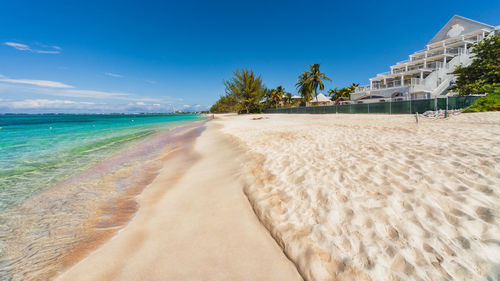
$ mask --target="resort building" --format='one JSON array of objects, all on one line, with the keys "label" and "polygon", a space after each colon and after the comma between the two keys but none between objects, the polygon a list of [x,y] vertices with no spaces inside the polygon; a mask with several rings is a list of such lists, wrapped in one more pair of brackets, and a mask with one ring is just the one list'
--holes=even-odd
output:
[{"label": "resort building", "polygon": [[449,74],[460,64],[467,66],[472,62],[470,51],[471,46],[487,37],[499,33],[500,26],[495,27],[456,15],[426,44],[425,49],[412,53],[407,60],[399,62],[394,65],[390,66],[390,71],[378,74],[370,80],[370,85],[356,87],[356,92],[351,94],[351,100],[361,103],[386,101],[390,99],[397,100],[434,98],[438,96],[455,95],[448,91],[453,82],[454,76]]}]

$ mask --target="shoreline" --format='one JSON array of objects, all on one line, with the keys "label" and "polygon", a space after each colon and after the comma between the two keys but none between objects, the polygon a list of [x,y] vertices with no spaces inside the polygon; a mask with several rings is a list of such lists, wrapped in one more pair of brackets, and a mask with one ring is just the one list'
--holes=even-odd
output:
[{"label": "shoreline", "polygon": [[159,173],[137,198],[140,207],[128,224],[87,256],[57,276],[57,280],[328,280],[337,278],[352,280],[411,280],[444,278],[478,280],[500,274],[500,244],[495,236],[500,230],[500,196],[492,187],[500,184],[500,135],[496,129],[500,128],[500,113],[479,113],[453,116],[447,119],[422,119],[417,125],[413,116],[347,115],[263,115],[263,119],[253,119],[254,115],[217,115],[215,119],[178,135],[179,146],[165,155]]},{"label": "shoreline", "polygon": [[[207,122],[200,136],[184,140],[179,150],[175,150],[166,155],[164,164],[158,175],[153,181],[136,199],[140,207],[130,222],[109,240],[82,260],[58,276],[57,280],[205,280],[302,280],[296,269],[257,218],[243,190],[247,183],[243,180],[239,166],[244,157],[242,153],[230,147],[235,145],[219,132],[219,128],[214,122]],[[193,129],[189,134],[198,129]]]},{"label": "shoreline", "polygon": [[95,165],[88,168],[31,197],[17,206],[12,207],[0,216],[3,223],[1,231],[8,234],[3,241],[0,276],[11,276],[14,280],[27,278],[42,279],[52,279],[62,270],[71,266],[108,241],[116,232],[125,227],[137,211],[136,197],[156,176],[161,166],[165,153],[180,146],[183,142],[175,135],[191,128],[201,126],[207,121],[201,120],[196,122],[181,123],[176,126],[149,136],[137,143],[125,146],[119,151]]}]

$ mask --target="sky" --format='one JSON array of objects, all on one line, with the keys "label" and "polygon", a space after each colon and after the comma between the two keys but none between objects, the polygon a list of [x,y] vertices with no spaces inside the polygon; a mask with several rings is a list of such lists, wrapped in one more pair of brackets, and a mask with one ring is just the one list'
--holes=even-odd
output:
[{"label": "sky", "polygon": [[321,70],[334,81],[326,83],[326,89],[345,86],[353,82],[367,85],[370,77],[389,70],[389,66],[408,57],[411,53],[423,49],[428,41],[456,14],[491,25],[500,25],[500,1],[344,1],[194,1],[190,0],[176,1],[92,1],[46,1],[3,0],[0,11],[0,112],[27,113],[58,112],[74,113],[137,112],[168,112],[174,110],[196,111],[205,110],[224,93],[223,80],[231,78],[234,70],[246,68],[260,74],[266,86],[272,88],[283,85],[288,93],[296,94],[295,84],[297,77],[313,63],[319,63]]}]

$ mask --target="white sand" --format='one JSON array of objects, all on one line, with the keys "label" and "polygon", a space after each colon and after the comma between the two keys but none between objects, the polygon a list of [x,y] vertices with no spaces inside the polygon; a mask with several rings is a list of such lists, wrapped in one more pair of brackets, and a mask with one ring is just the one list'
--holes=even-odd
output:
[{"label": "white sand", "polygon": [[417,126],[414,116],[357,115],[266,115],[270,119],[250,120],[251,116],[231,116],[220,117],[213,122],[224,126],[223,131],[239,140],[256,161],[247,162],[248,184],[245,189],[260,219],[294,262],[303,276],[309,280],[500,280],[500,113],[480,113],[455,116],[447,120],[421,120]]},{"label": "white sand", "polygon": [[208,128],[196,141],[193,149],[185,145],[170,155],[159,175],[141,194],[138,201],[140,205],[139,211],[129,224],[110,240],[97,250],[58,277],[58,280],[200,280],[302,280],[296,268],[286,257],[281,249],[258,220],[243,192],[243,183],[240,176],[241,153],[231,148],[232,144],[222,137],[215,127],[216,123],[209,123]]}]

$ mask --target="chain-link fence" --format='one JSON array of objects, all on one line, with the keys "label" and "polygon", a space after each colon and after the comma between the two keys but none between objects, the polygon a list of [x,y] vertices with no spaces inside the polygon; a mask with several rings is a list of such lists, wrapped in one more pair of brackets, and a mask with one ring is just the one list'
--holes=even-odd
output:
[{"label": "chain-link fence", "polygon": [[407,114],[422,113],[431,110],[452,110],[465,108],[472,105],[480,96],[457,96],[453,97],[446,97],[430,99],[411,100],[399,101],[390,101],[374,103],[351,104],[322,106],[299,107],[283,108],[271,108],[264,110],[264,113],[282,113],[289,114],[296,113],[317,114],[340,113],[369,113],[392,114]]}]

